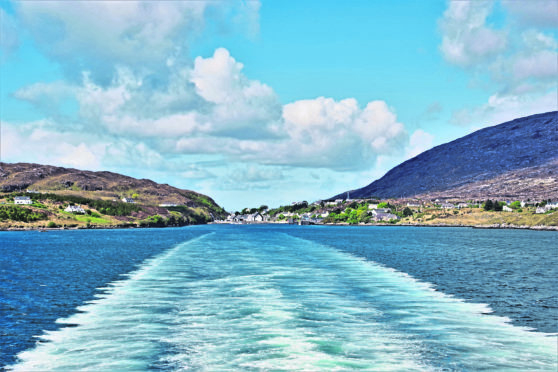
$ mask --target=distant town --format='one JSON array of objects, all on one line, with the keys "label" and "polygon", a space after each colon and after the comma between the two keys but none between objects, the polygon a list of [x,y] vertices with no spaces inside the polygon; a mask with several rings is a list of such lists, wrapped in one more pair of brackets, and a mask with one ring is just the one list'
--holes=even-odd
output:
[{"label": "distant town", "polygon": [[486,224],[486,220],[499,219],[499,224],[505,224],[523,220],[525,225],[533,225],[533,218],[558,214],[558,202],[549,200],[508,200],[504,201],[492,200],[467,200],[441,199],[429,200],[407,199],[351,199],[347,197],[346,199],[327,200],[320,200],[310,203],[306,201],[294,202],[289,205],[271,209],[264,205],[257,208],[247,208],[229,214],[226,219],[215,221],[215,223],[242,224],[272,223],[283,224],[316,225],[328,224],[349,225],[410,224],[423,224],[430,225],[445,224],[454,225],[463,224],[467,225]]}]

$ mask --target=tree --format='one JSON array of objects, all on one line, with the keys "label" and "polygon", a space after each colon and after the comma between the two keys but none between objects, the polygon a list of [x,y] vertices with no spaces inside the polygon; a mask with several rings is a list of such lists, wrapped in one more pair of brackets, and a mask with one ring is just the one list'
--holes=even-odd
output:
[{"label": "tree", "polygon": [[489,199],[485,202],[484,209],[486,211],[494,210],[493,209],[493,202]]},{"label": "tree", "polygon": [[521,208],[521,204],[520,201],[515,201],[511,203],[510,206],[513,209],[517,209]]},{"label": "tree", "polygon": [[378,208],[386,208],[388,207],[388,203],[386,202],[382,202],[378,204]]},{"label": "tree", "polygon": [[136,199],[140,196],[136,193],[133,193],[132,196],[133,199]]},{"label": "tree", "polygon": [[403,211],[403,216],[408,217],[413,215],[413,214],[412,210],[408,207],[406,207]]},{"label": "tree", "polygon": [[259,212],[261,212],[268,209],[268,206],[266,205],[261,205],[258,209]]},{"label": "tree", "polygon": [[493,210],[496,211],[502,211],[503,209],[503,207],[501,203],[496,200],[495,202],[494,200],[493,206]]}]

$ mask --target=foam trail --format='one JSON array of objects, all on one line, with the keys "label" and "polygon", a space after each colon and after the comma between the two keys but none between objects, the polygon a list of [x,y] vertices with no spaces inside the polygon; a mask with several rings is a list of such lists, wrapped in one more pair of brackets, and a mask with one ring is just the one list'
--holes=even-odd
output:
[{"label": "foam trail", "polygon": [[490,311],[486,305],[470,304],[443,294],[407,275],[319,244],[277,233],[246,233],[232,230],[207,235],[185,243],[146,263],[128,278],[114,283],[97,299],[80,308],[83,312],[59,322],[78,325],[45,334],[35,348],[19,354],[20,363],[10,367],[14,370],[96,371],[101,370],[283,370],[287,371],[346,370],[414,371],[431,370],[556,370],[556,338],[510,325],[505,318],[484,314]]}]

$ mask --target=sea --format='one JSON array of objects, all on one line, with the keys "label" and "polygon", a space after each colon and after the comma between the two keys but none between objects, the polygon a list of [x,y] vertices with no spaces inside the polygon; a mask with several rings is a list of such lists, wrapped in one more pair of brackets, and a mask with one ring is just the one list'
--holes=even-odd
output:
[{"label": "sea", "polygon": [[546,231],[384,226],[205,225],[179,228],[0,232],[0,369],[11,371],[462,371],[558,371],[558,232]]}]

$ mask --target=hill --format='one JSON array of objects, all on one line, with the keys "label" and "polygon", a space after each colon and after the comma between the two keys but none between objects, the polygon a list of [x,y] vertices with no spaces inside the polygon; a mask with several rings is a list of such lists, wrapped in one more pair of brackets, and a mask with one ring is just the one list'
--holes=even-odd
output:
[{"label": "hill", "polygon": [[[102,221],[102,225],[132,224],[163,225],[165,221],[174,224],[202,223],[225,216],[225,211],[210,197],[193,191],[180,189],[166,184],[160,184],[147,179],[138,179],[111,172],[97,172],[45,165],[25,163],[0,163],[0,198],[4,209],[10,207],[9,212],[13,214],[19,206],[9,206],[15,196],[27,195],[33,199],[33,205],[29,207],[34,214],[41,213],[47,217],[42,220],[56,220],[59,225],[68,216],[60,215],[60,210],[70,204],[83,205],[97,214]],[[82,218],[75,218],[79,225],[87,220],[95,221],[94,217]],[[123,203],[121,198],[134,198],[134,204]],[[3,225],[9,224],[5,216]]]},{"label": "hill", "polygon": [[[444,198],[467,199],[484,199],[488,198],[507,199],[558,199],[558,112],[554,111],[522,118],[479,130],[466,136],[433,148],[393,168],[381,178],[362,188],[349,191],[351,199],[371,197],[390,198],[415,197],[425,199]],[[332,198],[346,198],[346,192]]]}]

